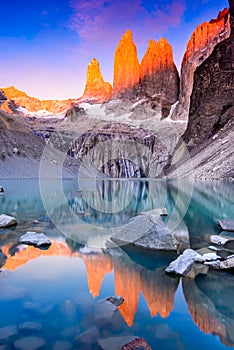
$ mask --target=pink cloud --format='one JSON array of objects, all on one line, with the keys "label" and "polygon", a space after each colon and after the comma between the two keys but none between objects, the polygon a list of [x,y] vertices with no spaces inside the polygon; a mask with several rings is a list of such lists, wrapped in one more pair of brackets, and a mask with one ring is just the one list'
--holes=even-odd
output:
[{"label": "pink cloud", "polygon": [[99,41],[103,43],[110,44],[119,39],[126,29],[131,29],[134,35],[139,41],[146,40],[150,37],[163,35],[169,27],[175,27],[179,25],[182,19],[185,8],[184,0],[174,0],[170,2],[165,6],[165,2],[162,1],[162,5],[149,8],[144,5],[144,1],[140,0],[98,0],[94,1],[84,0],[71,0],[70,4],[73,10],[70,26],[76,31],[81,40],[95,43]]}]

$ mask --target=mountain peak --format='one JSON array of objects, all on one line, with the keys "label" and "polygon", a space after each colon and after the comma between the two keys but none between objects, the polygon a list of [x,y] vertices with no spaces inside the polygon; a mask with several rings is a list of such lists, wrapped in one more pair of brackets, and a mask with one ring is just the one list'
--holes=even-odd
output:
[{"label": "mountain peak", "polygon": [[126,90],[131,89],[139,84],[140,78],[140,66],[137,55],[137,50],[134,42],[132,36],[132,32],[129,30],[127,30],[119,42],[115,52],[114,65],[113,91],[112,95],[116,96]]},{"label": "mountain peak", "polygon": [[93,58],[88,65],[88,67],[86,77],[86,84],[84,92],[80,100],[91,100],[96,102],[102,102],[107,101],[110,97],[112,89],[112,87],[110,83],[104,81],[103,79],[98,60],[95,58]]}]

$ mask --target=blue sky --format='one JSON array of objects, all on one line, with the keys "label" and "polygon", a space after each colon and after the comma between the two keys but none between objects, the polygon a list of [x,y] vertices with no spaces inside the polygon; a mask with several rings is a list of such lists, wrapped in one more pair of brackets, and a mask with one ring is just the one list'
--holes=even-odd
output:
[{"label": "blue sky", "polygon": [[147,47],[150,38],[157,40],[164,36],[172,45],[176,64],[179,68],[189,37],[198,24],[216,17],[219,11],[228,6],[228,0],[171,0],[167,1],[161,0],[156,1],[148,0],[98,0],[94,1],[86,0],[42,0],[38,1],[24,0],[18,1],[9,0],[1,2],[0,40],[0,87],[12,85],[40,99],[60,99],[72,97],[76,98],[80,96],[84,90],[86,71],[89,62],[94,56],[99,62],[104,79],[112,84],[113,76],[113,62],[115,49],[121,37],[127,29],[131,29],[137,47],[139,60],[141,60]]}]

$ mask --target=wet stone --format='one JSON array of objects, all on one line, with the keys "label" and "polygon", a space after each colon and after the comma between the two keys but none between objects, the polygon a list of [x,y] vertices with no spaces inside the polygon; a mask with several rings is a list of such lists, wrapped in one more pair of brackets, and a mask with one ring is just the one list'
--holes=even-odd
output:
[{"label": "wet stone", "polygon": [[54,346],[53,349],[54,350],[69,350],[73,349],[73,348],[72,344],[68,341],[59,340],[61,341],[57,341]]},{"label": "wet stone", "polygon": [[165,272],[169,274],[182,275],[186,275],[189,271],[195,262],[195,258],[197,258],[201,255],[195,251],[191,249],[186,249],[183,253],[183,254],[178,257],[175,261],[171,262],[167,268],[166,268]]},{"label": "wet stone", "polygon": [[107,301],[118,307],[119,306],[123,304],[124,300],[122,297],[118,296],[111,296],[107,298],[106,297],[106,301]]},{"label": "wet stone", "polygon": [[218,224],[223,230],[228,231],[234,232],[234,220],[230,219],[222,219],[217,221]]},{"label": "wet stone", "polygon": [[16,219],[13,217],[5,214],[1,214],[0,217],[0,228],[5,228],[16,225],[17,223]]},{"label": "wet stone", "polygon": [[45,342],[42,338],[34,336],[27,336],[29,337],[24,337],[15,341],[14,344],[15,348],[19,350],[35,350],[39,349],[43,346],[45,346]]},{"label": "wet stone", "polygon": [[27,232],[19,238],[19,243],[30,245],[32,245],[36,247],[47,247],[51,245],[51,241],[48,238],[44,233],[38,233],[29,231]]},{"label": "wet stone", "polygon": [[13,325],[8,325],[10,326],[7,326],[0,328],[0,341],[9,341],[10,338],[14,336],[18,333],[17,327]]},{"label": "wet stone", "polygon": [[42,327],[41,323],[37,322],[25,322],[19,325],[19,331],[24,332],[36,332],[41,330],[42,328]]}]

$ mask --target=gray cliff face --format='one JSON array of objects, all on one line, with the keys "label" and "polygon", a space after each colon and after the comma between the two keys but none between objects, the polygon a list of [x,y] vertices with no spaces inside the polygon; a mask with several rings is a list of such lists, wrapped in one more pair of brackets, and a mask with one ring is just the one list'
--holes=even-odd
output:
[{"label": "gray cliff face", "polygon": [[104,175],[114,177],[123,177],[127,178],[134,177],[156,177],[160,175],[165,164],[168,158],[168,150],[156,136],[147,131],[129,126],[125,124],[113,123],[107,123],[96,126],[95,130],[88,131],[82,134],[73,144],[70,148],[68,154],[77,159],[83,176],[93,174],[94,178],[97,172]]},{"label": "gray cliff face", "polygon": [[177,120],[187,120],[188,118],[190,106],[190,98],[192,93],[194,82],[194,72],[212,53],[215,46],[226,39],[230,36],[230,27],[229,14],[227,9],[220,12],[217,18],[199,25],[193,33],[187,45],[186,51],[184,55],[181,68],[180,89],[179,101],[175,109],[172,114],[172,119]]},{"label": "gray cliff face", "polygon": [[[234,56],[234,5],[233,0],[230,0],[230,22],[231,32],[230,37],[218,44],[214,49],[210,56],[197,68],[194,74],[194,84],[191,99],[189,117],[187,129],[182,137],[184,143],[180,142],[176,147],[173,156],[165,170],[170,177],[179,176],[195,176],[201,178],[226,179],[233,179],[234,175],[233,161],[234,157]],[[190,160],[183,160],[183,149],[186,145],[190,154]],[[180,154],[180,160],[177,162],[176,155]]]}]

